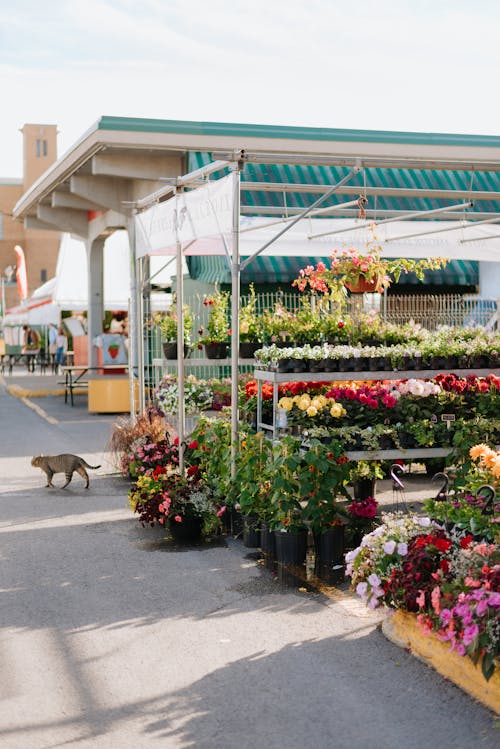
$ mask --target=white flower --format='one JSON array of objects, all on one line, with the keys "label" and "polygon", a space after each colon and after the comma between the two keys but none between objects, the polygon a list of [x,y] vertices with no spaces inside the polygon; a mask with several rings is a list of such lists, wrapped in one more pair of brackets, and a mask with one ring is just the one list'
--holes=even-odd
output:
[{"label": "white flower", "polygon": [[381,582],[380,578],[374,573],[373,573],[367,578],[367,582],[374,588],[380,586]]},{"label": "white flower", "polygon": [[400,556],[404,556],[407,555],[408,551],[408,547],[406,543],[402,542],[397,545],[397,551]]},{"label": "white flower", "polygon": [[413,519],[418,523],[416,524],[420,525],[422,527],[428,527],[432,525],[431,521],[429,517],[417,517]]},{"label": "white flower", "polygon": [[385,542],[383,546],[383,549],[386,554],[390,555],[394,553],[396,547],[396,543],[394,540],[390,540],[386,542]]}]

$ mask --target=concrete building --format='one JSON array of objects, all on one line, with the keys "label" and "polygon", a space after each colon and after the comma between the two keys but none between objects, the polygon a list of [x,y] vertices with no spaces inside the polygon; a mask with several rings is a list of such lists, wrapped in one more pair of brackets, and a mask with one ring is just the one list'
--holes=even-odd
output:
[{"label": "concrete building", "polygon": [[[0,176],[0,275],[7,281],[6,269],[10,268],[14,269],[16,264],[15,245],[21,246],[24,252],[28,279],[28,292],[32,293],[35,289],[55,274],[60,242],[60,235],[58,231],[35,228],[27,228],[25,224],[14,220],[12,215],[14,207],[21,197],[49,168],[57,159],[57,125],[25,124],[21,130],[23,139],[23,179],[13,179]],[[14,283],[5,283],[4,288],[6,309],[17,305],[20,301],[14,276]]]}]

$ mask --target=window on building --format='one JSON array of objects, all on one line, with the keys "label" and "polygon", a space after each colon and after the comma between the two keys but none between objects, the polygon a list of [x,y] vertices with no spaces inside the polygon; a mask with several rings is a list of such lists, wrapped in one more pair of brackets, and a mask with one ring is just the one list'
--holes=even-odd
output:
[{"label": "window on building", "polygon": [[42,269],[41,272],[41,283],[45,283],[47,280],[47,271],[46,269]]},{"label": "window on building", "polygon": [[37,139],[36,142],[36,156],[39,157],[46,157],[48,152],[47,144],[47,140],[43,139]]}]

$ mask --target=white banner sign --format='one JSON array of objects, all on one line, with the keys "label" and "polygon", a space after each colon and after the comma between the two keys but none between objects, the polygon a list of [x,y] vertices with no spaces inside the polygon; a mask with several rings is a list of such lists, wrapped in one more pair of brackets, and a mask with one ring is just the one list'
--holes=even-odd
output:
[{"label": "white banner sign", "polygon": [[188,192],[181,193],[162,203],[155,205],[136,216],[136,257],[148,255],[175,255],[177,241],[181,242],[184,254],[189,255],[225,254],[224,243],[230,246],[231,239],[233,208],[231,174],[219,180],[208,182],[207,185]]}]

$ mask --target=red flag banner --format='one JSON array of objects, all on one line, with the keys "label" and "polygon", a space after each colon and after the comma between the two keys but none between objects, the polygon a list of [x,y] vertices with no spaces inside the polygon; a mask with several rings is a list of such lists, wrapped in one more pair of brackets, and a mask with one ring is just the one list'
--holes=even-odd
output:
[{"label": "red flag banner", "polygon": [[16,277],[18,293],[21,300],[27,299],[28,291],[26,267],[24,252],[22,248],[17,244],[14,248],[17,260],[16,269]]}]

